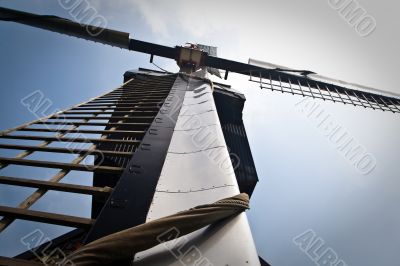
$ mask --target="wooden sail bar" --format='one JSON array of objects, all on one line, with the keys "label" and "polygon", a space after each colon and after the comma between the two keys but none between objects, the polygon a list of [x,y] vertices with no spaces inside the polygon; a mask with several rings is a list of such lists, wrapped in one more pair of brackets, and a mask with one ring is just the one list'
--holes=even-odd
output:
[{"label": "wooden sail bar", "polygon": [[[0,233],[17,219],[88,229],[96,220],[60,214],[29,210],[29,208],[49,191],[56,191],[74,193],[95,197],[99,199],[108,197],[113,189],[108,186],[87,186],[75,184],[61,183],[60,181],[72,171],[96,173],[112,177],[119,177],[125,168],[124,162],[132,157],[161,107],[169,92],[175,77],[159,77],[155,76],[129,80],[117,89],[110,91],[88,101],[74,106],[66,110],[32,121],[11,129],[0,132],[0,149],[22,151],[13,157],[0,156],[0,170],[10,165],[17,167],[33,167],[45,169],[60,169],[47,180],[38,180],[25,171],[24,177],[20,176],[0,175],[0,184],[37,189],[15,207],[5,206],[0,206]],[[68,161],[57,161],[52,158],[52,154],[71,154],[78,157]],[[95,156],[92,164],[83,163],[88,156]],[[109,161],[116,161],[116,165],[109,165]],[[32,158],[33,153],[39,155]],[[101,159],[105,159],[105,165]]]}]

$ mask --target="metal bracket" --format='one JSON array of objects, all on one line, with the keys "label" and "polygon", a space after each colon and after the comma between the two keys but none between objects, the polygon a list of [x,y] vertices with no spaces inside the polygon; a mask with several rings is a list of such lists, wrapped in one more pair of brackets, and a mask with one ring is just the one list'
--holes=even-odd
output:
[{"label": "metal bracket", "polygon": [[192,71],[194,71],[200,68],[200,67],[204,65],[204,58],[207,53],[195,47],[191,46],[189,47],[179,47],[179,56],[177,62],[181,69],[185,69],[189,68]]}]

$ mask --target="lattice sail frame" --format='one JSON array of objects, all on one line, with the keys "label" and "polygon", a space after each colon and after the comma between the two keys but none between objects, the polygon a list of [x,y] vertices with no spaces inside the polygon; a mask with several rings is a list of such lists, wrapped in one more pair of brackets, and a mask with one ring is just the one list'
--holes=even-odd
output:
[{"label": "lattice sail frame", "polygon": [[[376,110],[389,111],[395,113],[400,113],[400,97],[394,96],[386,96],[383,92],[375,90],[359,85],[331,79],[310,73],[306,75],[298,75],[292,74],[289,76],[286,72],[291,72],[293,70],[267,63],[262,62],[263,65],[274,66],[278,68],[270,69],[276,73],[273,77],[270,73],[266,73],[262,71],[249,71],[250,81],[259,83],[261,89],[268,89],[272,91],[279,91],[283,93],[289,93],[293,95],[300,95],[304,97],[309,97],[336,102],[369,108]],[[249,62],[253,63],[258,63],[259,61],[250,59]],[[369,89],[374,92],[365,91]]]},{"label": "lattice sail frame", "polygon": [[[25,140],[40,140],[44,141],[35,146],[15,144],[0,144],[0,149],[17,150],[24,151],[12,158],[0,157],[0,170],[10,165],[28,166],[60,169],[60,171],[46,181],[22,177],[0,176],[0,185],[10,185],[24,187],[37,188],[37,190],[29,196],[16,207],[0,206],[0,216],[4,216],[0,223],[0,233],[17,219],[88,229],[94,224],[95,219],[84,218],[54,213],[30,210],[28,209],[50,190],[90,195],[97,197],[108,197],[113,189],[107,186],[101,187],[59,183],[70,171],[81,171],[114,175],[118,177],[123,171],[127,161],[131,158],[166,99],[176,76],[172,75],[162,77],[141,75],[128,81],[116,89],[68,109],[5,131],[0,132],[0,139]],[[76,154],[76,158],[69,162],[62,162],[31,160],[25,158],[35,152],[60,153]],[[91,143],[89,149],[50,147],[53,142],[82,143]],[[55,136],[16,135],[15,132],[55,132]],[[101,136],[97,138],[75,137],[67,137],[68,133],[96,134]],[[95,155],[98,163],[94,165],[82,164],[86,157],[91,155]],[[115,166],[104,165],[103,160],[98,160],[101,156],[115,162]],[[84,126],[102,126],[107,128],[102,130],[80,129]],[[90,122],[93,120],[109,120],[105,122]],[[60,126],[56,128],[49,128],[50,124]]]}]

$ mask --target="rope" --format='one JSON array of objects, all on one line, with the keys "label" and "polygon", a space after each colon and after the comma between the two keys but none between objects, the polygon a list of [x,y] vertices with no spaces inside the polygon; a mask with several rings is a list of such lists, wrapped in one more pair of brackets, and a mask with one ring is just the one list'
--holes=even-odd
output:
[{"label": "rope", "polygon": [[172,73],[162,68],[153,62],[152,63],[152,64],[161,70],[166,73]]},{"label": "rope", "polygon": [[195,231],[209,225],[227,218],[235,216],[249,208],[249,198],[247,194],[243,193],[233,197],[224,199],[214,203],[205,205],[201,205],[188,210],[184,211],[121,231],[104,237],[94,241],[84,246],[67,257],[67,262],[71,262],[76,266],[99,265],[116,265],[122,262],[132,261],[136,253],[152,248],[160,243],[158,237],[172,229],[177,229],[180,237]]}]

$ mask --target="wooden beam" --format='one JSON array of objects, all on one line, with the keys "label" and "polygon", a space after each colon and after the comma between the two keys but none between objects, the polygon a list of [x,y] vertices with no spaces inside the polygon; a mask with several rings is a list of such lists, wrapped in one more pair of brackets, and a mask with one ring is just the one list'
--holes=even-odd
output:
[{"label": "wooden beam", "polygon": [[27,187],[38,188],[49,190],[61,191],[66,192],[82,194],[100,196],[107,196],[111,193],[112,189],[110,188],[106,188],[86,186],[71,184],[61,183],[46,181],[29,179],[12,177],[6,176],[0,176],[0,184],[12,185],[19,186]]},{"label": "wooden beam", "polygon": [[96,130],[76,129],[62,129],[42,128],[22,128],[24,129],[20,129],[17,131],[21,131],[42,132],[50,132],[69,133],[73,133],[94,134],[116,134],[116,133],[120,134],[139,135],[147,133],[146,132],[146,131],[141,130],[143,131],[122,130]]},{"label": "wooden beam", "polygon": [[150,123],[118,123],[110,122],[106,123],[96,122],[72,122],[58,121],[50,122],[44,121],[46,122],[41,121],[34,124],[53,125],[59,125],[66,126],[64,125],[84,126],[114,126],[118,127],[125,126],[144,127],[148,127],[152,124]]},{"label": "wooden beam", "polygon": [[156,94],[137,96],[127,96],[123,95],[117,96],[108,96],[99,98],[96,100],[117,100],[121,101],[128,100],[137,100],[142,99],[145,97],[147,98],[145,99],[158,100],[163,100],[166,94],[164,93],[165,94],[156,95]]},{"label": "wooden beam", "polygon": [[113,120],[117,119],[122,120],[140,120],[149,119],[153,120],[155,118],[152,116],[133,116],[129,117],[119,116],[110,116],[106,117],[96,116],[97,117],[91,116],[74,116],[68,115],[70,116],[62,115],[63,114],[48,118],[51,119],[77,119],[96,120]]},{"label": "wooden beam", "polygon": [[135,106],[125,107],[115,106],[109,107],[111,106],[98,107],[90,106],[92,107],[80,106],[73,109],[74,110],[107,110],[111,109],[126,110],[146,110],[150,109],[157,110],[159,109],[158,106],[153,106],[155,107],[149,106]]},{"label": "wooden beam", "polygon": [[97,115],[100,114],[132,114],[136,115],[149,114],[155,114],[158,112],[156,111],[101,111],[103,112],[93,111],[90,112],[86,111],[67,111],[69,112],[64,112],[64,114],[70,114],[75,115],[80,114],[78,115],[85,114]]},{"label": "wooden beam", "polygon": [[0,216],[12,217],[16,219],[19,219],[39,222],[58,225],[73,227],[78,228],[87,228],[93,225],[94,221],[93,219],[84,218],[80,217],[58,214],[50,213],[46,212],[29,210],[25,209],[9,207],[4,206],[0,206]]},{"label": "wooden beam", "polygon": [[62,142],[70,142],[91,143],[106,143],[127,144],[138,144],[141,142],[138,140],[131,140],[111,139],[107,139],[89,138],[85,138],[63,137],[55,137],[41,136],[19,135],[2,135],[0,138],[13,139],[35,140],[57,141]]},{"label": "wooden beam", "polygon": [[94,155],[99,155],[121,157],[131,157],[133,153],[131,152],[126,152],[112,151],[93,149],[88,149],[68,148],[50,147],[46,146],[42,147],[42,146],[17,145],[10,144],[0,144],[0,149],[10,149],[19,150],[45,152],[61,153]]},{"label": "wooden beam", "polygon": [[15,266],[43,266],[43,264],[41,263],[29,260],[25,260],[13,258],[11,258],[0,256],[0,265]]},{"label": "wooden beam", "polygon": [[156,108],[160,104],[159,102],[155,103],[148,103],[150,104],[144,103],[126,103],[120,102],[122,103],[114,103],[106,104],[108,103],[103,104],[99,103],[100,104],[94,103],[96,104],[85,104],[80,106],[79,108],[92,107],[108,107],[112,106],[116,108],[123,107],[131,108],[135,108],[139,107],[143,108],[147,107],[148,108]]},{"label": "wooden beam", "polygon": [[46,161],[41,161],[24,159],[10,158],[0,157],[0,162],[3,163],[17,165],[31,166],[34,167],[53,168],[67,170],[71,170],[102,173],[117,174],[121,174],[125,168],[119,167],[103,166],[81,165],[83,164],[66,163]]}]

